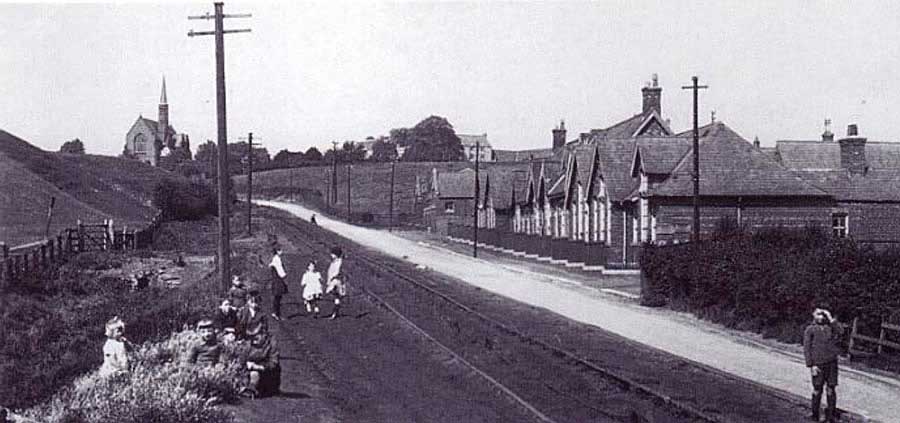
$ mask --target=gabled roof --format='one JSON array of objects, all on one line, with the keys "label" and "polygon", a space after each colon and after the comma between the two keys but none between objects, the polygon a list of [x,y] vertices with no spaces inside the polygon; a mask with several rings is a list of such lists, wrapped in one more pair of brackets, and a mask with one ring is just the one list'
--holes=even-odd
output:
[{"label": "gabled roof", "polygon": [[[154,134],[158,134],[158,122],[150,119],[139,116],[138,122],[145,124]],[[167,128],[167,133],[173,137],[177,133],[170,124]]]},{"label": "gabled roof", "polygon": [[639,182],[631,176],[631,166],[636,142],[635,138],[619,138],[617,139],[606,139],[597,143],[599,159],[599,172],[607,187],[608,194],[613,201],[623,201]]},{"label": "gabled roof", "polygon": [[631,173],[633,177],[639,176],[639,170],[643,170],[646,174],[668,174],[677,166],[683,156],[691,149],[692,141],[686,138],[680,138],[666,137],[664,138],[642,138],[637,140],[632,164]]},{"label": "gabled roof", "polygon": [[879,201],[900,202],[900,171],[888,169],[869,170],[865,175],[851,175],[847,170],[803,171],[797,171],[798,175],[817,187],[822,189],[839,201]]},{"label": "gabled roof", "polygon": [[[807,182],[755,147],[721,122],[716,122],[704,131],[706,135],[699,140],[700,152],[700,192],[702,196],[714,196],[779,197],[790,196],[825,197],[827,193]],[[681,197],[693,195],[693,184],[691,176],[693,168],[692,154],[685,154],[667,180],[652,188],[650,194],[657,196]]]}]

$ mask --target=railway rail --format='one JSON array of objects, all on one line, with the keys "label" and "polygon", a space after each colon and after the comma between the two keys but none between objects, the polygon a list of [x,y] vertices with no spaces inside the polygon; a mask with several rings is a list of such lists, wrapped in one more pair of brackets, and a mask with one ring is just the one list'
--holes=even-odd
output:
[{"label": "railway rail", "polygon": [[[353,279],[362,294],[398,318],[479,377],[496,388],[516,404],[530,413],[536,421],[547,422],[582,421],[588,415],[592,421],[619,421],[726,422],[724,418],[658,391],[652,387],[589,361],[573,352],[550,344],[476,310],[437,288],[427,277],[413,277],[361,248],[344,245],[345,251],[357,268],[355,273],[370,275],[383,283],[373,284]],[[280,218],[281,222],[303,235],[295,238],[323,252],[332,245],[325,240],[321,228],[289,218]],[[517,360],[503,349],[509,350],[516,356],[528,354],[557,371],[579,377],[554,380],[558,373],[538,375],[539,381],[522,382],[518,379],[527,374],[532,360]],[[474,333],[459,335],[465,328],[474,328]],[[471,340],[482,338],[483,344]]]}]

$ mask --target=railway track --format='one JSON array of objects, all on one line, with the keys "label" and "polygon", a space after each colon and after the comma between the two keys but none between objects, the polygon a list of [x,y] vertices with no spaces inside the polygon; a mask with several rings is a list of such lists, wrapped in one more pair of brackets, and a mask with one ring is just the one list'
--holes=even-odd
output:
[{"label": "railway track", "polygon": [[[382,259],[365,250],[341,243],[348,257],[347,267],[355,288],[373,302],[395,316],[471,372],[490,385],[541,422],[595,421],[618,422],[725,422],[721,416],[710,413],[682,400],[667,395],[646,384],[596,364],[563,347],[552,345],[470,307],[451,295],[439,289],[440,285],[426,276],[411,276],[408,269],[399,269],[390,261]],[[289,218],[278,218],[285,225],[295,230],[297,235],[290,240],[307,243],[313,250],[324,251],[333,244],[334,236],[309,223]]]}]

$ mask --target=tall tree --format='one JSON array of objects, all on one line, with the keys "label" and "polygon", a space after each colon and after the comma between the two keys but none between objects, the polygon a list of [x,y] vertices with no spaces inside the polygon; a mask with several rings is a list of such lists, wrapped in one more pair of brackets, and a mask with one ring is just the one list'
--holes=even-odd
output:
[{"label": "tall tree", "polygon": [[312,162],[317,162],[323,160],[323,156],[321,152],[315,147],[310,147],[304,154],[305,160]]},{"label": "tall tree", "polygon": [[59,150],[61,153],[78,154],[85,154],[85,150],[82,142],[78,137],[76,139],[69,141],[63,143]]},{"label": "tall tree", "polygon": [[345,141],[341,149],[343,153],[345,161],[348,160],[354,162],[359,162],[365,160],[366,156],[366,150],[364,146],[360,144],[356,143],[352,141]]},{"label": "tall tree", "polygon": [[430,116],[419,123],[410,130],[412,141],[406,149],[402,157],[402,161],[460,161],[465,160],[464,150],[460,140],[449,121],[445,118],[437,116]]},{"label": "tall tree", "polygon": [[372,147],[372,155],[368,160],[379,162],[388,162],[396,160],[398,156],[397,146],[386,137],[379,137],[374,143]]}]

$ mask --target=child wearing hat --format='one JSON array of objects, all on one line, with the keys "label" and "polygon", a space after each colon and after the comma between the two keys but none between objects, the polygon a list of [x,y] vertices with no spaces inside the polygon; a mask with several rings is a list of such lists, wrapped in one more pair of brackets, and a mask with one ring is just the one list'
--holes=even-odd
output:
[{"label": "child wearing hat", "polygon": [[307,313],[314,313],[315,317],[318,317],[320,311],[318,302],[322,294],[322,278],[321,273],[316,270],[316,265],[315,261],[310,261],[308,265],[307,270],[304,274],[301,281],[301,287],[303,288],[302,295],[306,307]]},{"label": "child wearing hat", "polygon": [[202,319],[197,324],[197,330],[201,336],[202,342],[193,346],[190,350],[188,356],[188,362],[192,364],[196,364],[212,366],[218,364],[221,353],[221,347],[217,341],[215,328],[212,320],[208,319]]}]

